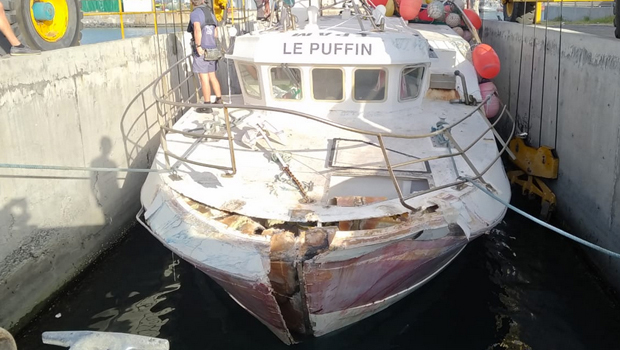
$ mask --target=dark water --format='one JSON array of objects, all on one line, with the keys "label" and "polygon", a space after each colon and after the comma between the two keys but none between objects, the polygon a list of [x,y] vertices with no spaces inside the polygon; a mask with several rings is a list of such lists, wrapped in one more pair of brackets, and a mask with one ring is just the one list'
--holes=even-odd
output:
[{"label": "dark water", "polygon": [[266,328],[235,303],[212,281],[195,272],[193,267],[175,257],[140,226],[133,229],[125,240],[73,285],[38,318],[25,328],[16,338],[20,349],[56,349],[41,344],[41,332],[48,330],[94,330],[124,332],[160,337],[170,340],[172,349],[397,349],[620,349],[620,308],[614,296],[592,273],[582,257],[583,253],[567,240],[509,212],[504,221],[493,233],[473,241],[448,268],[425,286],[385,311],[337,333],[290,347],[284,345]]}]

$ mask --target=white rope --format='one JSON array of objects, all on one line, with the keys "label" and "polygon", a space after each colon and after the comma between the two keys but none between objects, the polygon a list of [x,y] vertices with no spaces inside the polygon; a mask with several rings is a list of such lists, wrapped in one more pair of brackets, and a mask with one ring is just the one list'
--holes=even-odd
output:
[{"label": "white rope", "polygon": [[620,253],[615,252],[599,246],[575,236],[543,221],[511,205],[471,179],[466,177],[461,177],[459,178],[469,182],[486,194],[497,201],[519,214],[542,226],[559,234],[580,244],[615,258],[620,258]]},{"label": "white rope", "polygon": [[134,168],[110,168],[88,167],[60,166],[37,165],[25,164],[16,164],[0,163],[0,168],[13,169],[23,169],[46,170],[52,170],[75,171],[81,171],[104,172],[129,172],[148,173],[152,172],[163,173],[171,172],[173,170],[163,169],[156,169]]}]

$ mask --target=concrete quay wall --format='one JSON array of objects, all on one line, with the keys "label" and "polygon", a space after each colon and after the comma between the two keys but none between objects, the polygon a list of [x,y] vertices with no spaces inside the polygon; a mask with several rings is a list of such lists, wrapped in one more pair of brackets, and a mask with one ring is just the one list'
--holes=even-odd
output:
[{"label": "concrete quay wall", "polygon": [[[5,58],[0,64],[0,163],[110,168],[149,168],[159,143],[156,105],[150,84],[163,72],[185,55],[180,40],[174,35],[160,35],[44,52],[39,56]],[[0,169],[0,327],[17,329],[56,291],[78,274],[90,261],[121,236],[124,231],[135,222],[135,216],[139,209],[139,192],[146,173]],[[171,74],[166,81],[168,86],[175,86],[192,68],[186,64]]]},{"label": "concrete quay wall", "polygon": [[[494,81],[504,102],[508,104],[511,112],[517,117],[522,131],[528,131],[531,146],[547,145],[556,148],[560,161],[558,179],[545,181],[554,191],[558,199],[557,215],[572,232],[594,243],[615,251],[620,251],[620,89],[620,47],[618,40],[567,31],[549,30],[507,22],[485,21],[481,39],[496,50],[501,61],[501,71]],[[616,289],[620,291],[620,261],[586,248],[593,261]]]}]

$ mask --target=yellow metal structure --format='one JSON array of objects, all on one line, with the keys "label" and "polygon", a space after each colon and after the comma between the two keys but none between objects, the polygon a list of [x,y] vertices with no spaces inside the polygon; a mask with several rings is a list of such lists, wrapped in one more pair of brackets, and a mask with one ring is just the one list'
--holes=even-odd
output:
[{"label": "yellow metal structure", "polygon": [[522,179],[521,177],[527,174],[520,170],[516,170],[514,171],[509,171],[507,174],[511,184],[518,184],[522,189],[522,193],[525,195],[536,195],[541,198],[541,211],[540,215],[542,219],[548,220],[556,205],[556,196],[546,184],[540,179],[531,175],[527,175],[527,179]]},{"label": "yellow metal structure", "polygon": [[34,28],[41,38],[48,42],[56,42],[64,36],[67,30],[69,19],[69,9],[66,0],[45,0],[54,7],[54,16],[52,20],[46,21],[37,21],[34,16],[34,12],[32,9],[35,2],[34,0],[30,0],[30,15],[32,22]]},{"label": "yellow metal structure", "polygon": [[542,146],[538,148],[534,148],[526,145],[524,140],[520,138],[513,138],[509,143],[509,148],[515,156],[511,161],[522,170],[509,171],[507,174],[511,184],[518,184],[521,188],[524,195],[530,196],[535,195],[541,198],[541,218],[547,220],[556,205],[556,196],[541,178],[556,179],[558,175],[559,161],[554,150],[546,146]]},{"label": "yellow metal structure", "polygon": [[218,22],[222,21],[223,18],[227,7],[227,0],[213,0],[213,8],[215,16]]},{"label": "yellow metal structure", "polygon": [[523,139],[519,138],[515,138],[510,141],[509,146],[516,158],[512,160],[522,171],[528,175],[544,178],[552,179],[556,179],[558,175],[559,161],[553,149],[546,146],[542,146],[537,149],[526,145]]},{"label": "yellow metal structure", "polygon": [[508,16],[512,16],[514,11],[514,3],[513,1],[509,1],[503,0],[502,3],[502,4],[504,7],[505,11]]}]

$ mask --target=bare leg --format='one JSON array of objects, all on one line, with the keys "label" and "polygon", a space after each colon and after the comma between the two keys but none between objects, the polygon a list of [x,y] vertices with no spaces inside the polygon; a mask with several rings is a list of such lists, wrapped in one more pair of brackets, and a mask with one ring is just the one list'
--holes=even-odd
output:
[{"label": "bare leg", "polygon": [[21,43],[17,38],[12,30],[4,11],[4,7],[0,1],[0,32],[2,32],[12,46],[17,46],[21,45]]},{"label": "bare leg", "polygon": [[221,93],[221,88],[215,72],[209,72],[208,75],[209,80],[213,88],[214,93],[216,97],[217,98],[221,98],[222,94]]},{"label": "bare leg", "polygon": [[201,73],[199,75],[201,83],[202,91],[205,104],[206,103],[210,103],[211,100],[210,95],[211,97],[211,92],[208,75],[212,73]]}]

